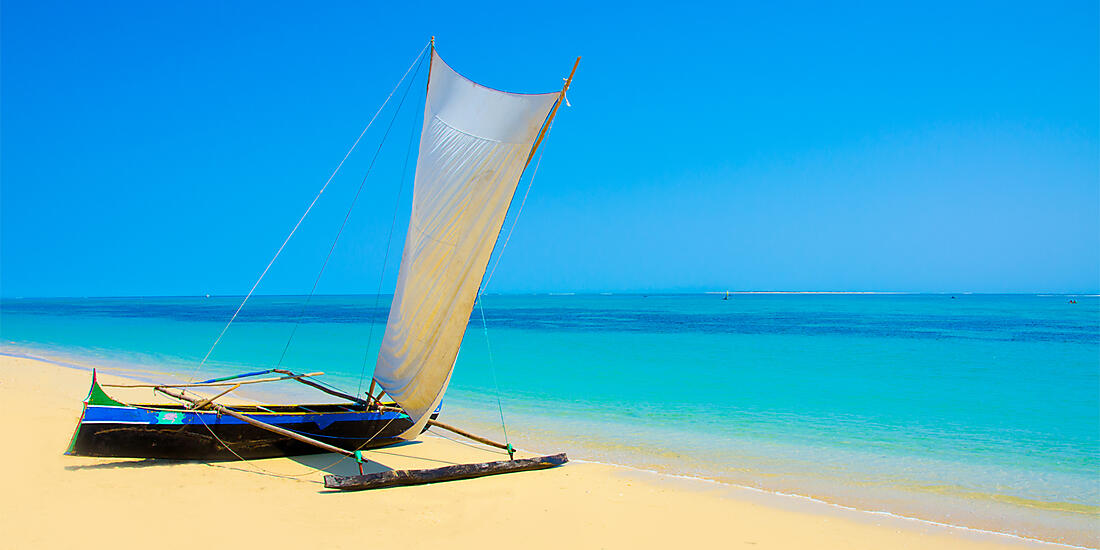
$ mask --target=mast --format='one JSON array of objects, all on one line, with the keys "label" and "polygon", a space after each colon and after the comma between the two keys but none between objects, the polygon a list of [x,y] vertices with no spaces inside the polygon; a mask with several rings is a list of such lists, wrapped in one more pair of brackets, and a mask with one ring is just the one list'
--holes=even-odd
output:
[{"label": "mast", "polygon": [[[549,114],[547,119],[539,133],[533,145],[529,156],[525,164],[525,168],[529,164],[551,124],[561,103],[565,100],[566,93],[570,86],[582,56],[578,56],[570,73],[566,79],[557,101],[554,105]],[[434,36],[433,38],[433,46],[434,44]]]}]

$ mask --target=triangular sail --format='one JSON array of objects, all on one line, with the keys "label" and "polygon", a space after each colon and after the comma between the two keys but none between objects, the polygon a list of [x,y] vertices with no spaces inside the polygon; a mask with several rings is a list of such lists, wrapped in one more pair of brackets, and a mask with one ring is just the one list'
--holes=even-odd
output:
[{"label": "triangular sail", "polygon": [[400,437],[415,439],[444,395],[490,255],[534,142],[560,93],[514,94],[483,87],[454,72],[432,49],[425,113],[414,183],[413,205],[395,293],[373,378],[411,417],[415,424]]}]

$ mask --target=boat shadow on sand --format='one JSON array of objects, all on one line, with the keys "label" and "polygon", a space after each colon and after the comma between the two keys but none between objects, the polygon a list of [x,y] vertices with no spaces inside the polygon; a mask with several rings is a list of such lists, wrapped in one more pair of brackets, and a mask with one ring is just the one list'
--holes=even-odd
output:
[{"label": "boat shadow on sand", "polygon": [[[233,458],[222,460],[187,460],[152,458],[138,459],[126,459],[112,458],[92,464],[66,465],[64,469],[69,471],[127,469],[136,468],[151,468],[184,465],[203,465],[277,477],[302,477],[302,470],[283,472],[284,468],[275,468],[270,465],[270,461],[286,459],[305,467],[310,474],[328,474],[344,476],[359,475],[359,468],[354,459],[331,453],[316,454],[266,459],[253,459],[245,461]],[[420,441],[406,441],[365,452],[362,473],[367,474],[379,473],[396,470],[385,464],[391,460],[399,461],[413,459],[417,461],[438,466],[454,465],[458,463],[422,455],[417,451]]]},{"label": "boat shadow on sand", "polygon": [[[387,463],[405,461],[410,459],[437,466],[455,465],[459,463],[426,456],[417,450],[422,442],[414,440],[400,442],[381,448],[372,449],[363,453],[364,461],[362,468],[362,474],[369,474],[378,473],[400,469],[388,466]],[[291,460],[320,474],[329,474],[343,476],[359,475],[359,468],[354,458],[332,454],[312,454],[287,457]]]},{"label": "boat shadow on sand", "polygon": [[93,470],[104,470],[137,468],[158,467],[187,464],[203,464],[207,461],[191,460],[157,459],[150,458],[140,459],[116,459],[112,458],[107,462],[99,462],[92,464],[70,465],[63,466],[65,470],[70,471]]}]

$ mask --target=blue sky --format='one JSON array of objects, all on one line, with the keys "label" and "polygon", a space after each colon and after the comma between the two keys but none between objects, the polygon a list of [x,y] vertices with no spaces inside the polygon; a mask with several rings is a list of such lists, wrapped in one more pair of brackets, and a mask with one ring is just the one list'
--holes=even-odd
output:
[{"label": "blue sky", "polygon": [[[451,3],[396,3],[154,2],[4,2],[2,22],[2,176],[0,294],[14,296],[242,294],[249,287],[336,163],[431,35],[452,67],[492,87],[529,92],[557,90],[577,54],[584,56],[569,99],[553,129],[532,190],[489,292],[589,291],[830,290],[1029,292],[1097,292],[1100,288],[1100,150],[1097,3],[764,3],[486,4],[482,10]],[[370,293],[377,288],[390,222],[399,215],[383,287],[390,289],[407,219],[409,188],[399,194],[401,165],[423,101],[422,70],[403,107],[317,292]],[[340,174],[259,291],[302,294],[308,290],[382,134],[378,124]]]}]

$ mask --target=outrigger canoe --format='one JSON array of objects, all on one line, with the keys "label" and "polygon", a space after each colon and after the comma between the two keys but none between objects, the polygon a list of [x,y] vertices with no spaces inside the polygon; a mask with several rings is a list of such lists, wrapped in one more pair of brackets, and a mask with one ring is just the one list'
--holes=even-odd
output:
[{"label": "outrigger canoe", "polygon": [[[487,269],[523,175],[548,132],[580,62],[579,56],[560,91],[534,94],[510,93],[475,83],[451,68],[437,53],[433,39],[423,49],[313,199],[197,365],[202,368],[272,266],[377,117],[408,76],[413,73],[389,124],[393,124],[426,59],[428,67],[420,141],[413,179],[412,207],[395,288],[370,385],[365,396],[347,394],[305,378],[323,373],[297,375],[279,368],[190,384],[142,385],[180,401],[178,405],[128,404],[109,397],[94,379],[68,454],[95,456],[213,460],[283,456],[325,451],[352,457],[360,466],[360,476],[327,475],[326,488],[354,490],[456,479],[558,466],[567,460],[564,454],[514,460],[515,449],[507,442],[495,442],[436,421],[473,309],[492,275]],[[430,425],[508,452],[509,460],[428,469],[363,474],[361,449],[416,439]],[[294,379],[348,401],[344,404],[227,406],[215,401],[245,383]],[[273,371],[287,377],[222,383]],[[221,391],[213,396],[187,393],[198,386]],[[329,258],[325,257],[306,302],[311,299]],[[344,228],[342,224],[329,249],[331,255]],[[296,331],[290,331],[284,351],[290,346]],[[343,221],[348,221],[357,193]],[[382,261],[384,273],[388,247]],[[391,402],[381,403],[383,393]]]}]

